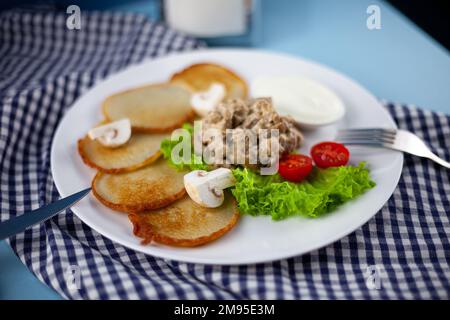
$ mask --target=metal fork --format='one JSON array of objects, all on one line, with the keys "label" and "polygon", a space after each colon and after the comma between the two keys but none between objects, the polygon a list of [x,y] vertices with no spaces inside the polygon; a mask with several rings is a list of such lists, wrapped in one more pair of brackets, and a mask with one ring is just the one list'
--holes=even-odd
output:
[{"label": "metal fork", "polygon": [[429,148],[419,137],[412,133],[407,131],[401,130],[382,128],[363,128],[359,129],[347,129],[338,131],[337,135],[335,140],[346,145],[358,145],[378,147],[383,147],[404,152],[421,157],[424,157],[430,159],[443,166],[450,169],[450,163],[442,159],[433,153]]}]

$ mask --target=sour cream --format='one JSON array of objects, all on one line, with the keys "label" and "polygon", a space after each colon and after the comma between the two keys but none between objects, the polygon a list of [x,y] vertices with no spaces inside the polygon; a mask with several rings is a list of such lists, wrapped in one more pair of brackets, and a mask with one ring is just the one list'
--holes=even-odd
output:
[{"label": "sour cream", "polygon": [[290,115],[294,118],[301,124],[307,127],[315,127],[330,124],[337,121],[342,118],[345,113],[345,108],[343,103],[339,97],[332,91],[319,83],[307,78],[299,76],[265,76],[254,79],[251,86],[253,97],[272,97],[275,108],[281,115]]}]

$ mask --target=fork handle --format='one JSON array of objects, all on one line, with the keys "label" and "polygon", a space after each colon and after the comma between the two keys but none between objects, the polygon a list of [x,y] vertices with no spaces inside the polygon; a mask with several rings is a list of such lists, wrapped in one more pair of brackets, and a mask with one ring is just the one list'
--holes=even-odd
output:
[{"label": "fork handle", "polygon": [[433,153],[431,151],[430,154],[426,157],[441,165],[442,166],[447,167],[445,168],[450,169],[450,162],[448,162],[442,159]]}]

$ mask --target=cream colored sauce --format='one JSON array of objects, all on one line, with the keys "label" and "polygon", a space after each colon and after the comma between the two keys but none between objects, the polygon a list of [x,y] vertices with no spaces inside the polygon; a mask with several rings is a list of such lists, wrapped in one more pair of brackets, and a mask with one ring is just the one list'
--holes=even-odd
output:
[{"label": "cream colored sauce", "polygon": [[345,111],[344,105],[338,96],[329,89],[315,81],[299,76],[265,76],[255,79],[252,83],[252,95],[255,97],[271,97],[277,111],[281,114],[287,114],[292,116],[300,123],[305,125],[314,126],[329,124],[338,120],[344,115]]}]

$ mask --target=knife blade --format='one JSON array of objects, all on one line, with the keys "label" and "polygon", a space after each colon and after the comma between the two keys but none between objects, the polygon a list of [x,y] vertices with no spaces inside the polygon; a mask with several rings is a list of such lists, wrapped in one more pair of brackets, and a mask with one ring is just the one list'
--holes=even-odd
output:
[{"label": "knife blade", "polygon": [[0,241],[23,231],[29,227],[42,222],[54,216],[60,212],[72,206],[88,194],[91,190],[90,187],[69,196],[34,210],[28,212],[0,223]]}]

